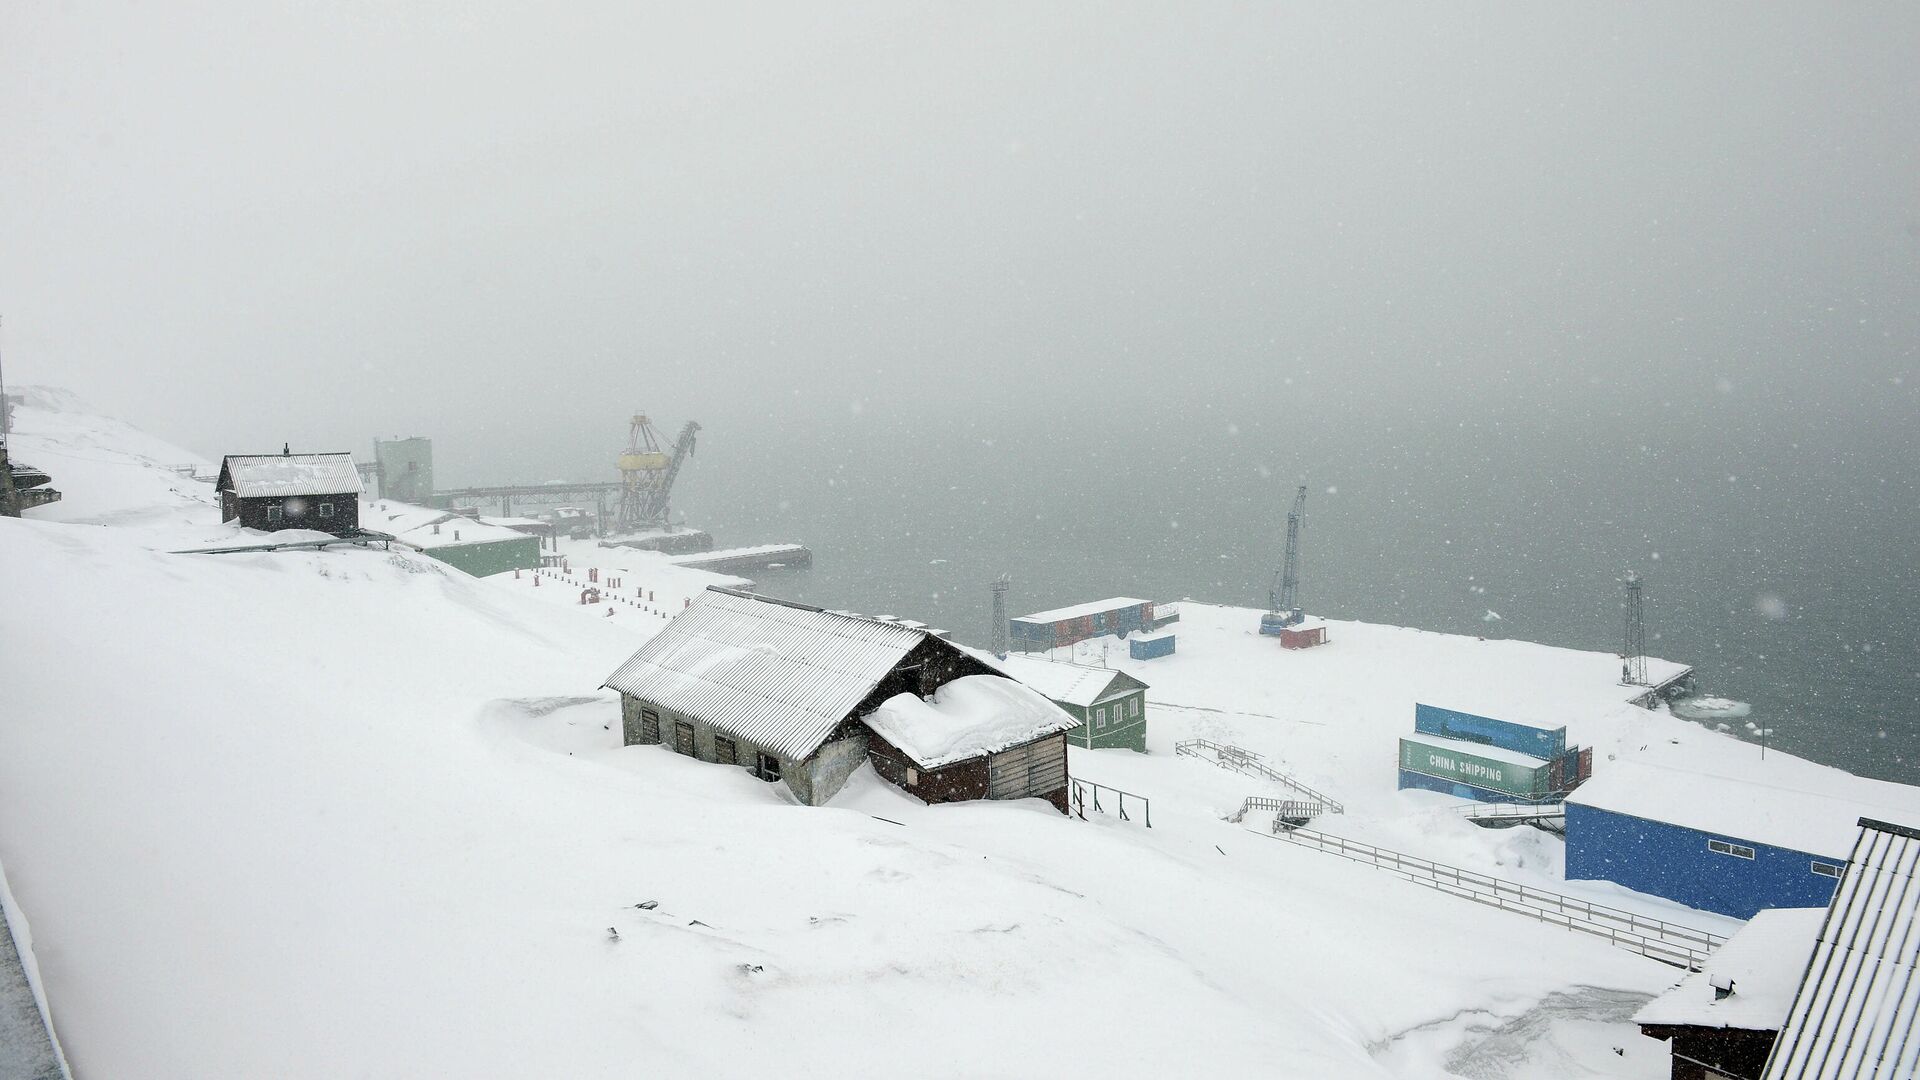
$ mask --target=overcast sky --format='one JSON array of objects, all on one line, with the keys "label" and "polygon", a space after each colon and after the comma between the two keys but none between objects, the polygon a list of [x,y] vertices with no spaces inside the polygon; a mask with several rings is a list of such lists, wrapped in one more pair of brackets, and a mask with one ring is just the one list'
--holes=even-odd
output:
[{"label": "overcast sky", "polygon": [[618,444],[634,408],[741,433],[991,418],[1016,428],[1098,411],[1119,425],[1160,424],[1212,408],[1340,427],[1461,411],[1516,410],[1572,425],[1630,422],[1665,410],[1892,431],[1913,420],[1920,298],[1920,5],[1328,4],[485,4],[6,4],[0,10],[0,336],[11,381],[64,384],[105,409],[209,454],[294,444],[362,450],[374,434],[431,434],[455,479],[509,479],[578,469],[574,451]]}]

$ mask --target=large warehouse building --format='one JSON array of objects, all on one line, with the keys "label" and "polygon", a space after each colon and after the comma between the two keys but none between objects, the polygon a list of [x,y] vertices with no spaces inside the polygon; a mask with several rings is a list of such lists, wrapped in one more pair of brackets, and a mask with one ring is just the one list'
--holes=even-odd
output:
[{"label": "large warehouse building", "polygon": [[1817,765],[1784,776],[1768,774],[1773,783],[1634,761],[1609,762],[1594,779],[1566,799],[1566,878],[1606,880],[1694,907],[1744,919],[1769,908],[1827,906],[1845,869],[1861,816],[1920,821],[1920,789],[1856,777]]}]

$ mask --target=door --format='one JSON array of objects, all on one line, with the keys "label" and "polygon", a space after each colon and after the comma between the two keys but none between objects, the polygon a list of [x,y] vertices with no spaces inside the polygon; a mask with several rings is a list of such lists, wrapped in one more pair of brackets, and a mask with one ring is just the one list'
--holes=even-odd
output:
[{"label": "door", "polygon": [[1017,748],[989,756],[989,799],[1015,799],[1047,795],[1066,786],[1066,752],[1064,735],[1057,735]]},{"label": "door", "polygon": [[674,748],[675,752],[689,756],[695,756],[694,739],[694,731],[689,723],[675,721],[674,726]]},{"label": "door", "polygon": [[657,744],[661,741],[660,719],[656,711],[649,709],[642,709],[640,716],[640,741],[648,745]]},{"label": "door", "polygon": [[734,740],[716,735],[714,741],[716,762],[727,765],[737,765],[737,746]]}]

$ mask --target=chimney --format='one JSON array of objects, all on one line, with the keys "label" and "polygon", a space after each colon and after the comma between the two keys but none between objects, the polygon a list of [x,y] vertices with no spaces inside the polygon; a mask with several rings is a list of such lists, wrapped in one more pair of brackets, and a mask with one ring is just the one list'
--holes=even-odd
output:
[{"label": "chimney", "polygon": [[290,443],[283,443],[283,456],[290,456]]}]

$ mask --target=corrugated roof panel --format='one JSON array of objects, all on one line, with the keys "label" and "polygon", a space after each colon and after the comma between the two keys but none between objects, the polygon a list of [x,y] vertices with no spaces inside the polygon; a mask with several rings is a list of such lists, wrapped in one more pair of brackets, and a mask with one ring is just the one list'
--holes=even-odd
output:
[{"label": "corrugated roof panel", "polygon": [[236,496],[244,498],[347,494],[358,494],[363,490],[358,471],[349,452],[332,453],[261,455],[229,455],[223,459],[222,471],[230,481]]},{"label": "corrugated roof panel", "polygon": [[792,760],[807,758],[881,678],[927,637],[923,632],[891,624],[709,589],[610,676],[604,685],[698,718],[749,743]]},{"label": "corrugated roof panel", "polygon": [[1094,668],[1013,654],[1002,660],[989,656],[985,662],[993,664],[1050,699],[1087,707],[1106,695],[1119,672],[1111,669]]},{"label": "corrugated roof panel", "polygon": [[1863,819],[1852,857],[1836,892],[1786,1024],[1777,1039],[1763,1076],[1768,1080],[1892,1080],[1920,1075],[1920,980],[1916,980],[1920,946],[1920,830]]}]

